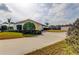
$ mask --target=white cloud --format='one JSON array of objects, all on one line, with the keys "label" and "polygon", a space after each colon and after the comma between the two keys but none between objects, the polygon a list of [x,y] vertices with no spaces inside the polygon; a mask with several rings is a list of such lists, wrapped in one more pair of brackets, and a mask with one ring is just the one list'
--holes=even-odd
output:
[{"label": "white cloud", "polygon": [[[39,4],[26,4],[24,3],[20,4],[22,3],[18,4],[20,3],[16,4],[10,4],[6,3],[8,7],[12,12],[13,13],[11,13],[15,19],[14,19],[14,21],[23,20],[29,18],[33,19],[42,23],[49,22],[51,24],[65,24],[70,23],[76,18],[79,16],[78,14],[74,14],[76,10],[77,13],[79,9],[79,5],[78,7],[79,4],[77,4],[71,5],[70,9],[68,6],[71,4],[66,4],[62,3],[64,4],[58,4],[60,3],[56,4],[55,3],[53,4],[43,4],[45,3]],[[72,8],[75,6],[76,7],[73,11]],[[72,17],[70,19],[67,17]],[[15,20],[16,19],[17,17],[17,20]]]}]

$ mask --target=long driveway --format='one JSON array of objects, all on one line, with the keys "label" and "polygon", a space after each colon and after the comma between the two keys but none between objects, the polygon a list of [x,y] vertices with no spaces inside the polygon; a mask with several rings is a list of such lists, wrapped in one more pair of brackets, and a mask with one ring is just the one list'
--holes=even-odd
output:
[{"label": "long driveway", "polygon": [[43,47],[47,46],[51,44],[55,44],[54,43],[65,39],[66,37],[66,33],[64,32],[57,33],[53,32],[55,33],[51,32],[53,33],[49,32],[44,32],[43,34],[38,36],[32,37],[21,38],[15,39],[14,39],[0,40],[0,54],[3,55],[3,54],[6,55],[6,54],[9,55],[18,55],[19,53],[19,55],[31,52],[37,49],[39,49]]}]

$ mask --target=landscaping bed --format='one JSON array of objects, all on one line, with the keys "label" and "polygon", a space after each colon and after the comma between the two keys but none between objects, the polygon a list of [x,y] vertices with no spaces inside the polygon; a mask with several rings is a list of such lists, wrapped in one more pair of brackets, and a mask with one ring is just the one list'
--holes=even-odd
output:
[{"label": "landscaping bed", "polygon": [[39,49],[35,51],[31,52],[27,54],[24,55],[71,55],[76,54],[74,50],[74,49],[67,45],[65,41],[61,41],[59,42],[58,42],[49,46],[45,47],[41,49]]}]

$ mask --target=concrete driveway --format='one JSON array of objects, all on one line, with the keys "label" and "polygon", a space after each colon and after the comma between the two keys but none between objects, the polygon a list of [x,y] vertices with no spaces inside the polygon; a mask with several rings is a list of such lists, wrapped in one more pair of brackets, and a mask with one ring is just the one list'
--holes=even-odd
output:
[{"label": "concrete driveway", "polygon": [[49,45],[54,44],[54,43],[65,39],[66,37],[66,32],[54,33],[56,32],[44,32],[43,34],[38,36],[32,37],[21,38],[15,39],[14,39],[0,40],[0,54],[3,55],[7,55],[5,54],[10,55],[19,55],[31,52],[37,49],[39,49]]}]

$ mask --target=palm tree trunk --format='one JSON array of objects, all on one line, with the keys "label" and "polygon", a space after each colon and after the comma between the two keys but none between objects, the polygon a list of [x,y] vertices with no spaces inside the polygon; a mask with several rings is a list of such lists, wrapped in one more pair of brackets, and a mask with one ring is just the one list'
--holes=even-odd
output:
[{"label": "palm tree trunk", "polygon": [[10,31],[10,22],[8,25],[8,31]]}]

